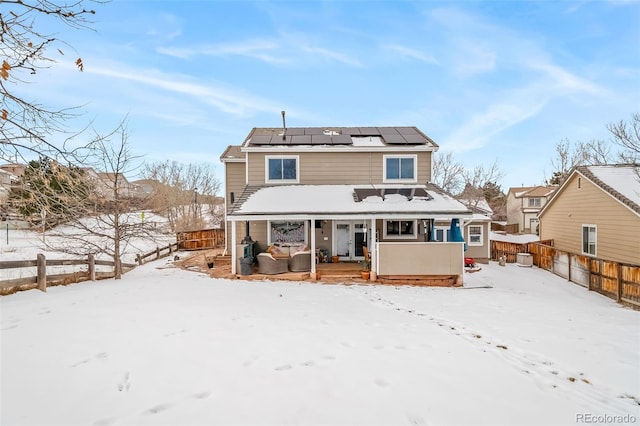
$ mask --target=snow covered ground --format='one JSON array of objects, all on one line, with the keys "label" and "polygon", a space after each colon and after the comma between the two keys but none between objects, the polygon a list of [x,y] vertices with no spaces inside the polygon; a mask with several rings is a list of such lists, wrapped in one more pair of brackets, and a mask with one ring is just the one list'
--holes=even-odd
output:
[{"label": "snow covered ground", "polygon": [[613,301],[539,269],[491,263],[478,272],[466,275],[464,288],[439,288],[317,284],[270,281],[216,280],[202,274],[176,269],[166,258],[137,268],[118,281],[110,280],[50,288],[46,294],[35,289],[0,298],[1,320],[1,425],[213,425],[218,424],[321,425],[527,425],[605,423],[640,422],[640,313],[620,306]]}]

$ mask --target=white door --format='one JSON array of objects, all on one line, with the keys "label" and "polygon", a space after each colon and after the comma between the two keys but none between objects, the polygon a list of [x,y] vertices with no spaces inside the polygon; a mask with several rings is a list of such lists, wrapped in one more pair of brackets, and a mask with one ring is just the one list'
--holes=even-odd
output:
[{"label": "white door", "polygon": [[350,261],[364,259],[364,255],[362,246],[368,244],[369,236],[369,232],[363,221],[334,221],[333,244],[333,254],[339,256],[341,260]]}]

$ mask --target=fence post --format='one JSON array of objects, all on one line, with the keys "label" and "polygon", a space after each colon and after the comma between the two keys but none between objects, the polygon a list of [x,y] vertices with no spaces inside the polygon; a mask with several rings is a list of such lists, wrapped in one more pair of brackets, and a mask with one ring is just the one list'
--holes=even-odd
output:
[{"label": "fence post", "polygon": [[136,261],[140,267],[142,264],[142,258],[140,254],[136,254]]},{"label": "fence post", "polygon": [[156,259],[159,259],[160,257],[160,251],[159,247],[156,247]]},{"label": "fence post", "polygon": [[38,289],[46,293],[47,282],[46,277],[46,260],[45,255],[41,253],[37,255],[37,279]]},{"label": "fence post", "polygon": [[95,257],[93,254],[89,254],[88,257],[88,268],[89,278],[92,282],[96,280],[95,261]]},{"label": "fence post", "polygon": [[[571,253],[567,252],[568,258],[568,281],[571,282]],[[588,289],[590,289],[590,278],[588,284]],[[590,266],[589,264],[589,268],[590,270]]]},{"label": "fence post", "polygon": [[620,302],[622,297],[623,291],[622,269],[622,265],[619,263],[617,263],[617,275],[616,279],[617,283],[617,301]]}]

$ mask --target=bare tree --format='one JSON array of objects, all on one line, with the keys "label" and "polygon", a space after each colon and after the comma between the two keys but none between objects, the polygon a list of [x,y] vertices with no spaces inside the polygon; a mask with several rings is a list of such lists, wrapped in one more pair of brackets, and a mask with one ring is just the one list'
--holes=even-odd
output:
[{"label": "bare tree", "polygon": [[499,187],[499,182],[504,176],[504,171],[502,171],[497,160],[496,160],[488,166],[482,165],[478,165],[471,169],[465,169],[463,172],[463,178],[465,183],[465,187],[460,197],[465,200],[469,207],[476,209],[483,200],[489,202],[485,198],[485,189],[490,185],[494,185]]},{"label": "bare tree", "polygon": [[[66,159],[78,155],[81,149],[68,147],[66,143],[57,144],[51,141],[51,136],[63,132],[65,121],[75,115],[73,109],[52,109],[40,104],[37,100],[23,98],[19,93],[19,86],[30,82],[32,76],[55,62],[50,52],[55,48],[56,53],[63,55],[63,42],[54,34],[46,34],[39,31],[36,26],[40,19],[46,19],[48,24],[53,21],[74,28],[90,29],[91,22],[87,19],[96,11],[85,8],[86,0],[71,1],[70,3],[45,0],[0,0],[0,52],[2,59],[0,70],[0,152],[0,159],[11,162],[17,162],[28,157]],[[81,57],[76,57],[75,63],[81,72],[84,66]],[[91,3],[104,3],[101,1],[95,0]]]},{"label": "bare tree", "polygon": [[115,279],[122,277],[122,257],[134,237],[144,237],[148,239],[154,234],[153,225],[142,220],[140,214],[132,208],[133,197],[131,188],[124,175],[134,172],[134,165],[137,159],[129,150],[127,124],[123,121],[115,131],[105,136],[97,135],[93,143],[94,148],[91,166],[103,171],[102,176],[106,179],[94,180],[84,179],[92,194],[98,194],[94,196],[81,193],[74,194],[78,197],[83,197],[76,213],[70,216],[64,226],[59,226],[50,230],[49,246],[53,246],[56,250],[76,255],[85,255],[89,254],[107,256],[113,260]]},{"label": "bare tree", "polygon": [[614,143],[624,150],[619,154],[623,162],[636,163],[640,162],[640,113],[633,113],[630,124],[622,120],[616,123],[611,123],[606,126],[612,135]]},{"label": "bare tree", "polygon": [[207,218],[219,223],[221,222],[219,205],[223,202],[218,196],[222,182],[215,176],[215,168],[209,164],[184,164],[169,160],[162,162],[157,162],[144,165],[141,175],[145,178],[156,182],[152,204],[157,211],[167,217],[173,230],[200,229],[206,226]]},{"label": "bare tree", "polygon": [[444,153],[435,153],[432,162],[431,181],[438,186],[447,192],[452,194],[460,192],[463,187],[463,175],[464,169],[463,165],[455,160],[451,151]]}]

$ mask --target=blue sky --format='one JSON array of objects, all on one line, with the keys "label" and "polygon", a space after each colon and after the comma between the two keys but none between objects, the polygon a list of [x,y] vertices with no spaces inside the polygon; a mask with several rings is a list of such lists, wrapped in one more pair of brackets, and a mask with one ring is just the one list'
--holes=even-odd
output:
[{"label": "blue sky", "polygon": [[[94,32],[57,27],[58,36],[71,46],[62,46],[66,56],[56,56],[58,63],[27,88],[42,104],[62,106],[83,105],[83,116],[74,126],[91,121],[103,131],[113,128],[128,114],[130,143],[132,150],[150,161],[211,162],[223,176],[219,157],[227,145],[241,143],[252,127],[280,127],[280,110],[286,110],[288,126],[417,126],[467,167],[498,161],[506,175],[500,183],[505,191],[511,186],[541,184],[552,172],[550,162],[556,142],[566,138],[572,141],[609,140],[606,123],[630,119],[633,112],[640,112],[640,2],[618,1],[493,1],[489,2],[335,1],[135,1],[115,0],[96,9]],[[78,55],[84,59],[84,73],[74,69],[73,61]]]}]

